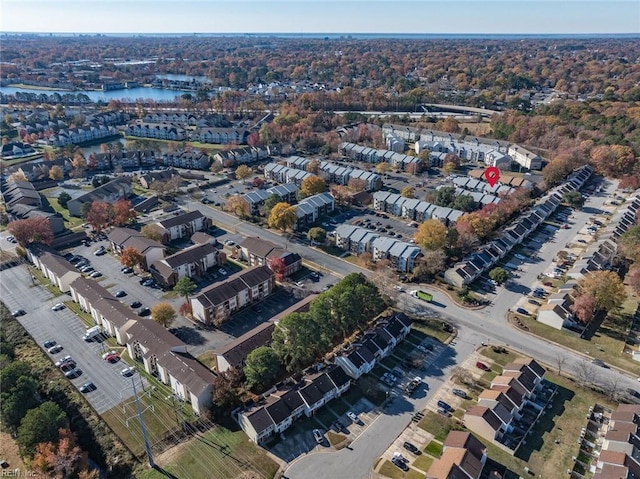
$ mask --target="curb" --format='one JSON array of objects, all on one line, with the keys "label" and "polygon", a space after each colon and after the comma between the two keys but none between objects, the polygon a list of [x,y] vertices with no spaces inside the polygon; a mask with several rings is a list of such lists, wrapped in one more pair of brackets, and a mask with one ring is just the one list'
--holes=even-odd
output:
[{"label": "curb", "polygon": [[477,311],[485,308],[489,305],[472,306],[468,306],[457,302],[453,298],[449,291],[438,286],[431,284],[426,285],[419,285],[427,289],[431,289],[436,290],[442,293],[453,303],[457,306],[461,308],[473,311]]}]

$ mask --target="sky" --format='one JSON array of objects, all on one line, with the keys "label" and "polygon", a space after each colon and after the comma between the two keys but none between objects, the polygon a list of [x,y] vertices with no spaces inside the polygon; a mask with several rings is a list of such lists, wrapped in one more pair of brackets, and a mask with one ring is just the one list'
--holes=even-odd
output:
[{"label": "sky", "polygon": [[640,33],[640,0],[372,0],[158,0],[0,0],[0,32],[81,33],[355,33],[488,34],[636,34]]}]

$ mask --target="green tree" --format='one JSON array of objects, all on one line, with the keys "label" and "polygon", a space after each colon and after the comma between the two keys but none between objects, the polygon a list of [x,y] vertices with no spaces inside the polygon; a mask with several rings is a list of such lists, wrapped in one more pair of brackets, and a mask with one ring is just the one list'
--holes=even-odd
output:
[{"label": "green tree", "polygon": [[56,443],[59,438],[59,429],[69,428],[68,419],[66,415],[57,404],[51,401],[47,401],[39,406],[28,411],[22,420],[18,429],[16,441],[22,454],[31,457],[33,456],[39,443],[51,442]]},{"label": "green tree", "polygon": [[278,356],[274,350],[267,346],[263,346],[256,349],[247,355],[245,366],[243,370],[245,375],[247,386],[252,389],[255,388],[261,389],[270,385],[277,376],[281,368],[281,364]]},{"label": "green tree", "polygon": [[185,276],[179,279],[173,289],[177,293],[184,297],[185,297],[185,301],[189,302],[189,295],[194,292],[197,288],[197,284],[190,278]]},{"label": "green tree", "polygon": [[584,204],[585,200],[582,196],[580,192],[576,191],[565,192],[561,200],[572,207],[577,209],[581,208]]},{"label": "green tree", "polygon": [[31,369],[29,364],[23,361],[14,361],[0,370],[0,391],[4,392],[10,390],[16,385],[19,378],[23,376],[31,376]]},{"label": "green tree", "polygon": [[38,405],[37,392],[37,382],[32,376],[20,376],[13,387],[0,393],[0,413],[4,424],[8,427],[14,430],[19,426],[22,419],[28,411]]},{"label": "green tree", "polygon": [[64,208],[67,208],[68,201],[72,199],[70,195],[65,191],[64,191],[60,193],[58,197],[58,204]]},{"label": "green tree", "polygon": [[640,262],[640,225],[635,225],[630,228],[618,238],[617,244],[619,252],[626,258],[636,263]]},{"label": "green tree", "polygon": [[268,220],[268,226],[283,231],[292,230],[297,221],[297,208],[285,202],[282,202],[275,205],[271,210]]},{"label": "green tree", "polygon": [[302,313],[293,313],[286,316],[281,320],[277,324],[272,335],[272,347],[280,359],[285,365],[288,371],[297,371],[309,364],[316,358],[317,348],[316,326],[314,322],[309,320],[309,315]]},{"label": "green tree", "polygon": [[451,207],[458,210],[466,212],[470,212],[476,210],[477,206],[472,196],[462,194],[464,195],[457,195]]},{"label": "green tree", "polygon": [[308,240],[320,244],[324,244],[326,240],[327,234],[326,230],[320,227],[313,227],[308,231],[307,236]]},{"label": "green tree", "polygon": [[493,280],[497,282],[498,284],[502,284],[506,282],[507,281],[509,277],[509,273],[504,269],[500,267],[497,267],[492,269],[489,273],[489,277]]},{"label": "green tree", "polygon": [[456,194],[455,187],[447,187],[449,186],[440,188],[435,191],[434,196],[433,203],[439,206],[446,207],[452,207],[452,206],[456,199]]},{"label": "green tree", "polygon": [[279,203],[282,202],[282,198],[278,195],[276,194],[272,194],[266,198],[264,205],[264,212],[265,216],[269,216],[274,206]]}]

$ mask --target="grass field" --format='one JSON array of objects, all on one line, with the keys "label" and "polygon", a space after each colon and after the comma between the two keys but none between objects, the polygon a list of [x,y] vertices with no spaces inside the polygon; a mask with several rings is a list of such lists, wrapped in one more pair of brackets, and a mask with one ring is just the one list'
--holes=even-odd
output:
[{"label": "grass field", "polygon": [[52,208],[63,217],[65,224],[67,228],[72,229],[80,227],[85,221],[81,218],[74,217],[70,215],[68,210],[60,205],[56,197],[47,197],[47,200]]},{"label": "grass field", "polygon": [[447,332],[442,329],[442,321],[434,318],[412,318],[413,320],[412,331],[422,333],[427,336],[431,336],[441,342],[446,341],[451,335],[451,333]]}]

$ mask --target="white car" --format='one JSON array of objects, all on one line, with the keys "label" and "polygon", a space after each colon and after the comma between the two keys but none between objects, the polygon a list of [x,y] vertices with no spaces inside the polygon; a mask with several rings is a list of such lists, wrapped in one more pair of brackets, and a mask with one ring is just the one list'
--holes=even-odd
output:
[{"label": "white car", "polygon": [[524,260],[526,259],[526,256],[523,255],[518,253],[515,253],[514,255],[517,259]]},{"label": "white car", "polygon": [[128,377],[135,373],[136,368],[132,366],[129,367],[125,368],[121,371],[121,375],[125,377]]},{"label": "white car", "polygon": [[226,270],[222,268],[221,267],[218,271],[221,275],[226,276],[228,274]]},{"label": "white car", "polygon": [[359,422],[358,416],[354,413],[348,410],[347,415],[351,421],[356,422],[356,423]]},{"label": "white car", "polygon": [[64,309],[65,307],[63,303],[56,303],[52,308],[53,311],[58,311]]}]

